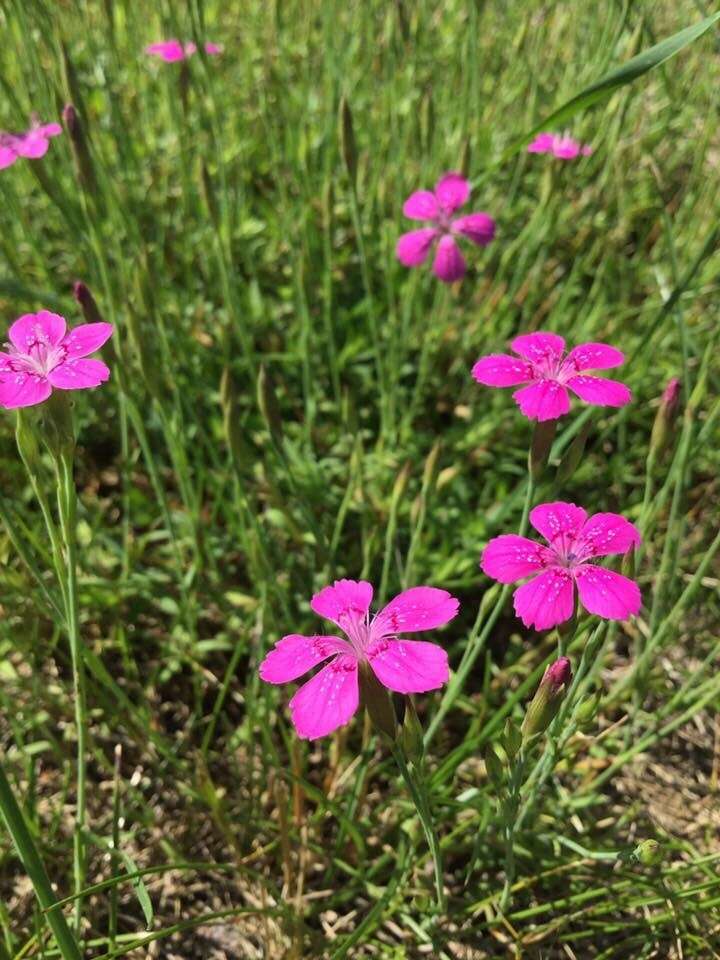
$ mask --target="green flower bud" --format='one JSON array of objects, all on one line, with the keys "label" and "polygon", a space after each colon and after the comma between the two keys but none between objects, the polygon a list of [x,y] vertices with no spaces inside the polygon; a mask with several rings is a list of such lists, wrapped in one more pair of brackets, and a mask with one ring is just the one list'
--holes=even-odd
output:
[{"label": "green flower bud", "polygon": [[567,657],[561,657],[547,667],[534,698],[529,705],[521,728],[524,742],[528,741],[546,730],[556,715],[572,679],[571,664]]}]

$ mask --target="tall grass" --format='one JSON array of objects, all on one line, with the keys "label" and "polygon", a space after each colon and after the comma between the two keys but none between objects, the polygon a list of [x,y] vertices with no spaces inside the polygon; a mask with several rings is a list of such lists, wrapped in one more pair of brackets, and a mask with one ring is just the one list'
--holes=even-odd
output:
[{"label": "tall grass", "polygon": [[[72,282],[86,282],[103,317],[114,324],[110,385],[72,397],[78,445],[71,463],[42,452],[30,479],[18,457],[9,413],[2,443],[0,630],[0,791],[25,846],[0,833],[0,957],[49,956],[73,937],[86,957],[138,955],[154,940],[178,955],[381,957],[440,956],[709,957],[717,950],[719,852],[713,810],[718,773],[717,486],[718,128],[714,74],[718,27],[680,35],[687,46],[645,74],[642,53],[713,12],[693,3],[578,4],[273,2],[265,4],[87,2],[78,6],[8,0],[0,5],[0,128],[24,129],[33,110],[46,122],[73,103],[81,133],[55,139],[46,157],[0,171],[0,305],[5,323],[43,306],[82,321]],[[256,666],[280,635],[318,630],[306,598],[340,576],[373,579],[381,601],[416,583],[441,585],[461,598],[461,614],[440,637],[454,670],[446,690],[416,702],[426,739],[421,770],[408,771],[406,794],[391,755],[361,717],[325,742],[300,743],[287,720],[287,695],[260,683]],[[583,621],[568,647],[576,678],[555,720],[510,784],[512,819],[501,807],[512,752],[507,743],[556,648],[557,637],[523,630],[505,590],[481,575],[477,557],[491,536],[526,527],[530,506],[556,497],[626,514],[644,538],[634,571],[645,597],[640,617],[614,627]],[[533,432],[507,395],[477,387],[468,372],[479,354],[502,351],[515,333],[540,329],[621,346],[634,403],[619,411],[575,407],[559,428],[546,469],[534,479],[526,467]],[[498,238],[472,255],[464,283],[441,289],[428,270],[405,271],[393,254],[407,193],[461,167],[474,182],[473,205],[497,217]],[[595,148],[591,158],[565,166],[521,149],[538,123],[569,102],[557,120]],[[662,455],[647,456],[661,390],[672,375],[682,380],[682,414]],[[224,43],[224,54],[170,65],[146,58],[143,46],[169,36]],[[574,471],[563,460],[579,437],[586,443]],[[37,905],[22,884],[24,872],[34,881]]]}]

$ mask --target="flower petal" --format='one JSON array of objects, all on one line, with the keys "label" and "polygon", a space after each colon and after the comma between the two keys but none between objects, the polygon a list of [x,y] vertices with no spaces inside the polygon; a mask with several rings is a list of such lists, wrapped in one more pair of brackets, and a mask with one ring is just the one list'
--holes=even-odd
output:
[{"label": "flower petal", "polygon": [[443,212],[448,215],[453,213],[468,200],[470,193],[470,185],[468,180],[458,173],[454,172],[448,172],[437,183],[435,189],[435,196]]},{"label": "flower petal", "polygon": [[423,228],[418,230],[405,233],[398,239],[396,247],[396,255],[404,266],[411,267],[419,265],[425,261],[432,244],[438,235],[438,231],[433,228]]},{"label": "flower petal", "polygon": [[15,142],[14,147],[19,156],[35,159],[45,155],[49,147],[49,140],[37,130],[31,130],[27,134],[17,137]]},{"label": "flower petal", "polygon": [[574,572],[581,602],[587,611],[607,619],[623,620],[639,612],[641,604],[641,594],[637,584],[625,576],[592,564],[585,564],[577,568]]},{"label": "flower petal", "polygon": [[346,723],[356,712],[359,701],[358,670],[357,660],[350,656],[338,656],[302,686],[298,690],[291,700],[289,706],[293,723],[300,738],[313,740],[327,735]]},{"label": "flower petal", "polygon": [[66,331],[66,321],[62,316],[46,310],[42,310],[35,314],[25,314],[18,318],[9,328],[8,337],[13,346],[21,353],[27,353],[37,342],[44,342],[56,347],[61,343]]},{"label": "flower petal", "polygon": [[549,629],[569,619],[573,615],[574,599],[573,578],[566,569],[555,567],[541,574],[516,590],[514,594],[514,609],[526,627],[532,626],[537,630]]},{"label": "flower petal", "polygon": [[533,141],[527,146],[527,152],[532,153],[545,153],[552,152],[555,140],[555,136],[551,133],[545,132],[537,135]]},{"label": "flower petal", "polygon": [[534,363],[550,360],[559,361],[565,348],[565,340],[560,336],[552,333],[542,332],[538,332],[518,336],[511,343],[511,349],[517,354]]},{"label": "flower petal", "polygon": [[555,137],[552,150],[555,157],[561,159],[575,159],[580,153],[581,146],[579,142],[570,137]]},{"label": "flower petal", "polygon": [[629,388],[620,382],[614,380],[587,376],[576,376],[567,381],[567,387],[583,400],[591,404],[614,407],[622,407],[631,401],[632,394]]},{"label": "flower petal", "polygon": [[311,636],[295,635],[288,635],[280,639],[266,655],[259,668],[259,674],[262,680],[275,684],[290,682],[301,676],[331,656],[338,653],[351,654],[351,647],[346,641],[334,636],[315,635]]},{"label": "flower petal", "polygon": [[207,55],[220,55],[223,51],[223,46],[212,42],[208,42],[204,44],[204,49]]},{"label": "flower petal", "polygon": [[578,534],[575,553],[580,555],[583,560],[595,556],[605,556],[615,554],[624,554],[632,548],[641,545],[641,536],[635,525],[622,516],[617,514],[608,512],[595,514],[588,519]]},{"label": "flower petal", "polygon": [[35,129],[37,133],[46,138],[60,135],[64,131],[61,125],[57,123],[50,123],[37,126]]},{"label": "flower petal", "polygon": [[451,231],[461,233],[477,245],[486,245],[493,240],[496,228],[495,220],[488,214],[484,212],[477,212],[455,219],[451,226]]},{"label": "flower petal", "polygon": [[84,357],[98,350],[109,338],[113,332],[113,325],[103,322],[82,324],[70,330],[62,344],[67,349],[67,358],[75,358]]},{"label": "flower petal", "polygon": [[376,616],[372,623],[371,634],[374,638],[402,633],[429,630],[444,625],[456,616],[459,608],[459,601],[445,590],[427,586],[418,586],[402,592],[387,604]]},{"label": "flower petal", "polygon": [[526,417],[543,422],[556,419],[568,413],[570,409],[569,397],[567,391],[563,385],[553,380],[539,380],[515,392],[513,396],[521,411]]},{"label": "flower petal", "polygon": [[310,605],[313,611],[319,615],[335,623],[343,629],[350,623],[365,619],[372,601],[373,593],[373,588],[370,582],[341,579],[324,588],[312,598]]},{"label": "flower petal", "polygon": [[11,379],[7,379],[0,383],[0,406],[10,409],[35,405],[44,401],[50,396],[52,389],[47,379],[32,374],[20,373]]},{"label": "flower petal", "polygon": [[390,690],[404,694],[421,693],[439,689],[449,678],[448,657],[446,651],[438,645],[431,642],[384,639],[375,642],[367,649],[367,656],[371,667],[379,681]]},{"label": "flower petal", "polygon": [[536,506],[530,511],[529,520],[532,526],[554,547],[567,548],[576,541],[587,518],[586,510],[571,503],[560,501],[556,501]]},{"label": "flower petal", "polygon": [[472,376],[479,382],[487,386],[498,387],[507,387],[525,383],[533,379],[532,367],[528,362],[509,355],[501,354],[480,357],[472,369]]},{"label": "flower petal", "polygon": [[481,559],[481,568],[486,575],[502,583],[511,583],[541,571],[549,566],[553,555],[546,546],[521,536],[509,534],[499,536],[491,540],[484,549]]},{"label": "flower petal", "polygon": [[621,351],[611,346],[601,343],[590,342],[575,346],[568,354],[561,367],[561,374],[567,375],[584,370],[596,370],[610,368],[621,365],[625,362],[625,356]]},{"label": "flower petal", "polygon": [[440,280],[447,283],[451,283],[462,278],[466,270],[465,260],[459,248],[453,238],[447,234],[442,236],[438,244],[433,265],[433,271]]},{"label": "flower petal", "polygon": [[18,155],[13,148],[7,145],[0,145],[0,170],[9,167],[15,163],[18,157]]},{"label": "flower petal", "polygon": [[184,59],[186,54],[184,47],[178,39],[169,39],[171,40],[151,44],[145,48],[145,52],[150,55],[157,55],[167,62],[172,62]]},{"label": "flower petal", "polygon": [[421,220],[435,220],[439,215],[439,210],[438,203],[434,194],[430,191],[424,190],[420,190],[411,194],[405,202],[403,206],[403,214],[410,219]]},{"label": "flower petal", "polygon": [[53,387],[70,390],[90,388],[95,387],[107,381],[110,376],[109,368],[100,360],[79,358],[66,360],[48,373],[47,378]]}]

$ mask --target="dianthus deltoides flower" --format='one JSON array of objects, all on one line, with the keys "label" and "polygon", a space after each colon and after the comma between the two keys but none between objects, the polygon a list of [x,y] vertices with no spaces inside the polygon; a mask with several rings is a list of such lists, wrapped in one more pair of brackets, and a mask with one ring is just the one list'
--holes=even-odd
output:
[{"label": "dianthus deltoides flower", "polygon": [[0,406],[7,408],[27,407],[43,402],[51,395],[53,389],[71,390],[95,387],[109,379],[110,371],[102,361],[87,358],[106,342],[113,332],[112,324],[102,322],[83,324],[68,331],[65,319],[59,315],[42,309],[39,313],[23,315],[12,324],[8,332],[9,342],[0,353]]},{"label": "dianthus deltoides flower", "polygon": [[34,159],[44,156],[49,147],[49,139],[62,133],[62,126],[57,123],[41,124],[34,121],[29,130],[23,133],[12,133],[0,131],[0,170],[13,165],[19,157]]},{"label": "dianthus deltoides flower", "polygon": [[[166,62],[178,62],[188,58],[197,52],[197,46],[193,41],[183,43],[177,39],[173,38],[166,41],[156,42],[145,47],[145,52],[149,55],[158,56]],[[220,45],[208,42],[204,44],[204,50],[209,55],[219,55],[223,50]]]},{"label": "dianthus deltoides flower", "polygon": [[620,382],[611,379],[588,376],[584,371],[610,368],[621,365],[625,359],[623,352],[603,343],[586,343],[576,346],[565,356],[565,340],[560,336],[552,333],[539,332],[515,337],[510,346],[517,356],[494,354],[480,358],[472,368],[473,378],[485,386],[502,387],[524,385],[512,395],[525,417],[541,421],[553,420],[568,413],[570,409],[568,389],[589,404],[621,408],[633,398],[630,389]]},{"label": "dianthus deltoides flower", "polygon": [[416,191],[404,202],[403,214],[410,219],[430,222],[430,226],[403,234],[397,242],[396,251],[398,259],[407,267],[418,266],[425,261],[431,249],[435,249],[433,272],[442,282],[451,283],[462,278],[466,270],[465,260],[456,241],[458,236],[463,236],[478,245],[486,245],[493,239],[495,232],[495,220],[486,212],[478,212],[458,217],[453,216],[456,210],[467,202],[470,192],[470,182],[457,173],[448,172],[439,180],[433,192],[425,190]]},{"label": "dianthus deltoides flower", "polygon": [[426,586],[415,587],[400,593],[371,619],[369,612],[374,590],[369,582],[343,579],[321,590],[311,601],[313,611],[337,625],[346,636],[324,635],[305,636],[293,634],[283,637],[267,655],[259,668],[260,677],[266,682],[280,684],[295,680],[329,658],[330,662],[296,692],[290,703],[292,721],[300,738],[315,739],[327,735],[350,720],[359,706],[359,665],[366,661],[381,684],[390,690],[404,694],[426,692],[440,688],[448,680],[448,660],[446,651],[434,643],[398,639],[397,634],[428,630],[444,625],[456,615],[460,602],[444,590]]},{"label": "dianthus deltoides flower", "polygon": [[548,629],[572,618],[576,586],[582,606],[589,612],[609,620],[623,620],[638,613],[641,603],[640,589],[633,580],[590,562],[594,558],[627,552],[640,544],[641,538],[637,528],[622,516],[612,513],[599,513],[589,517],[585,510],[573,504],[560,501],[537,506],[529,514],[530,523],[548,542],[548,546],[518,535],[502,535],[490,541],[482,554],[481,567],[485,574],[502,583],[510,583],[530,577],[534,578],[514,592],[514,609],[527,628],[531,626],[538,630]]},{"label": "dianthus deltoides flower", "polygon": [[531,153],[552,153],[556,158],[566,160],[574,159],[581,155],[587,156],[592,154],[592,149],[588,144],[583,144],[567,135],[559,135],[548,132],[544,132],[537,135],[533,141],[527,146],[527,151]]}]

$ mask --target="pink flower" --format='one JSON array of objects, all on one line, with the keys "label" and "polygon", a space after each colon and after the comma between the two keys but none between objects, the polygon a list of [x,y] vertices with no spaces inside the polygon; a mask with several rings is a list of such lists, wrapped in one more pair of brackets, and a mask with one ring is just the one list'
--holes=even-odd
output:
[{"label": "pink flower", "polygon": [[565,340],[557,334],[538,332],[519,336],[512,341],[511,348],[518,357],[504,354],[494,354],[480,358],[472,368],[472,376],[485,386],[506,387],[527,384],[512,395],[525,417],[541,421],[553,420],[568,413],[570,408],[568,389],[590,404],[603,406],[620,407],[628,403],[633,395],[624,384],[610,379],[581,375],[581,371],[611,368],[622,364],[625,358],[621,351],[601,343],[587,343],[576,346],[564,358]]},{"label": "pink flower", "polygon": [[418,266],[426,260],[431,248],[435,248],[433,271],[442,282],[451,283],[462,278],[466,270],[466,264],[455,238],[460,233],[476,244],[484,246],[493,239],[495,232],[495,221],[488,213],[480,212],[454,218],[454,212],[468,201],[470,190],[470,183],[459,174],[451,172],[444,175],[437,183],[434,192],[424,190],[416,191],[405,202],[402,213],[410,219],[430,221],[431,226],[403,234],[397,242],[396,253],[399,260],[407,267]]},{"label": "pink flower", "polygon": [[552,153],[556,158],[565,160],[574,159],[580,155],[587,156],[592,153],[592,148],[588,145],[582,144],[570,137],[545,132],[540,134],[527,146],[527,151],[531,153]]},{"label": "pink flower", "polygon": [[113,332],[112,324],[101,322],[80,325],[68,332],[64,317],[46,310],[36,313],[23,315],[12,324],[8,334],[10,342],[0,354],[0,406],[10,409],[35,405],[44,401],[51,395],[53,388],[66,390],[83,389],[97,386],[109,379],[110,371],[102,361],[86,358],[101,347]]},{"label": "pink flower", "polygon": [[322,662],[332,658],[315,676],[298,689],[290,702],[292,721],[300,738],[315,739],[326,735],[348,722],[357,710],[359,702],[358,670],[360,662],[368,662],[377,679],[388,689],[402,694],[426,692],[440,688],[448,680],[448,660],[446,652],[439,646],[430,642],[400,640],[396,634],[434,629],[450,621],[457,614],[459,602],[444,590],[425,586],[415,587],[401,593],[371,619],[369,613],[374,590],[369,582],[343,579],[323,589],[311,599],[311,607],[315,613],[335,623],[348,639],[332,635],[303,636],[294,634],[283,637],[267,655],[259,668],[260,677],[266,682],[280,684],[295,680]]},{"label": "pink flower", "polygon": [[49,146],[49,139],[62,133],[62,128],[58,123],[40,124],[35,121],[26,133],[12,133],[0,132],[0,169],[12,166],[19,157],[36,159],[45,155]]},{"label": "pink flower", "polygon": [[[158,56],[166,62],[174,62],[181,61],[188,58],[197,52],[197,45],[192,41],[184,43],[174,38],[169,40],[155,43],[145,46],[145,52],[149,55]],[[205,43],[204,47],[205,51],[208,55],[216,55],[222,53],[222,46],[214,43]]]},{"label": "pink flower", "polygon": [[576,584],[581,603],[588,612],[610,620],[622,620],[639,612],[641,601],[640,591],[636,583],[622,575],[588,562],[591,558],[624,553],[641,544],[640,534],[634,525],[623,517],[613,513],[598,513],[588,518],[585,510],[571,503],[553,502],[535,507],[529,514],[530,523],[548,541],[549,547],[518,535],[502,535],[490,541],[481,555],[481,568],[485,574],[502,583],[510,583],[529,577],[534,577],[514,592],[514,609],[527,628],[533,626],[538,630],[551,628],[571,618],[574,610],[574,588]]}]

